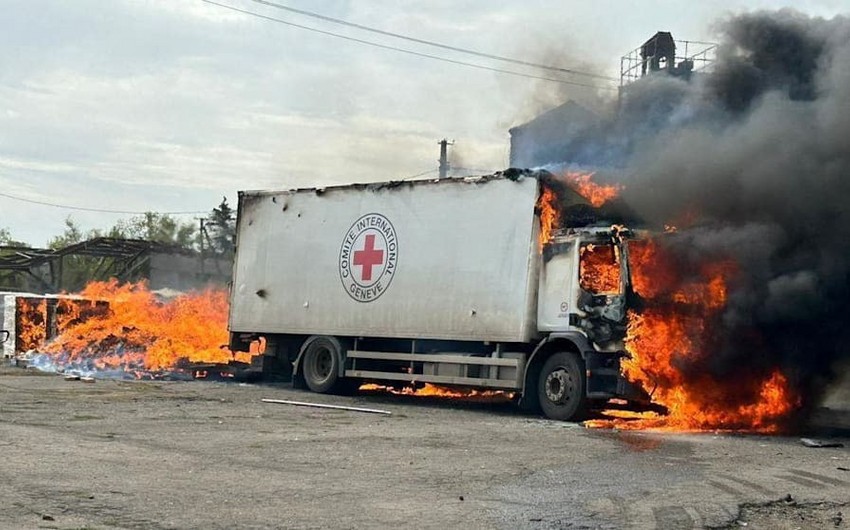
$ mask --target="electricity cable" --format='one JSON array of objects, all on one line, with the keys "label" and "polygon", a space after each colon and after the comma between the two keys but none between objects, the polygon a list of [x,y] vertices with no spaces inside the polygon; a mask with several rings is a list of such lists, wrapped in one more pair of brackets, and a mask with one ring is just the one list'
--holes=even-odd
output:
[{"label": "electricity cable", "polygon": [[401,178],[402,181],[411,179],[426,175],[427,174],[434,173],[438,171],[438,169],[434,168],[435,169],[430,169],[416,174]]},{"label": "electricity cable", "polygon": [[208,211],[164,211],[160,212],[148,211],[141,211],[119,210],[95,208],[66,205],[19,197],[2,192],[0,192],[0,197],[4,197],[10,199],[28,203],[70,210],[103,213],[133,215],[142,215],[148,213],[155,213],[165,215],[191,215],[209,213]]},{"label": "electricity cable", "polygon": [[278,18],[235,7],[210,0],[200,0],[203,2],[236,12],[279,23],[296,28],[379,48],[458,65],[515,76],[554,82],[562,84],[605,90],[617,91],[618,87],[596,85],[530,74],[472,63],[429,54],[370,41],[295,23]]},{"label": "electricity cable", "polygon": [[568,74],[589,77],[609,81],[620,81],[617,78],[563,67],[549,65],[481,52],[469,49],[392,32],[309,11],[295,8],[266,0],[249,0],[255,3],[306,16],[361,30],[430,46],[490,59],[543,69]]}]

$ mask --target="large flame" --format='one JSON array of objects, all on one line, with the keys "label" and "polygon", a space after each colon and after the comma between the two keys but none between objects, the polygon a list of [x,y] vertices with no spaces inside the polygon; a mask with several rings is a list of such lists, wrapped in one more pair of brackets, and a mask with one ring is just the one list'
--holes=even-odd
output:
[{"label": "large flame", "polygon": [[797,401],[791,394],[786,377],[776,369],[759,370],[754,367],[740,367],[722,379],[698,368],[711,363],[712,349],[718,343],[713,324],[718,323],[727,302],[729,286],[737,274],[737,265],[730,261],[708,262],[684,277],[673,258],[653,240],[630,243],[629,254],[633,290],[643,301],[642,311],[630,310],[626,348],[632,357],[623,361],[624,374],[631,380],[640,383],[656,402],[669,410],[669,415],[648,414],[641,417],[588,422],[588,426],[616,426],[626,428],[655,428],[675,430],[743,430],[763,432],[777,432]]},{"label": "large flame", "polygon": [[213,288],[200,292],[181,295],[167,302],[159,300],[143,283],[120,285],[117,281],[91,283],[79,294],[84,301],[61,301],[57,306],[57,316],[60,333],[54,340],[36,347],[40,352],[48,354],[67,365],[88,361],[96,369],[144,370],[153,371],[173,369],[182,361],[224,363],[234,359],[249,362],[250,354],[235,354],[222,346],[228,343],[227,323],[228,299],[226,290]]},{"label": "large flame", "polygon": [[[593,206],[597,208],[603,205],[610,200],[617,197],[622,189],[621,185],[600,185],[591,181],[594,173],[566,172],[559,177],[572,189]],[[561,216],[558,194],[548,186],[543,185],[535,207],[540,221],[540,231],[538,236],[539,248],[541,249],[552,240],[556,229],[560,228]]]},{"label": "large flame", "polygon": [[581,247],[580,251],[579,274],[581,288],[595,294],[605,294],[618,293],[620,289],[620,258],[617,246],[610,244],[588,244]]},{"label": "large flame", "polygon": [[554,232],[557,227],[559,216],[557,206],[557,196],[549,187],[543,187],[537,202],[537,207],[540,223],[540,231],[538,237],[539,248],[542,250],[545,244],[551,241],[554,236]]},{"label": "large flame", "polygon": [[47,334],[47,302],[45,298],[31,299],[24,297],[19,297],[16,301],[16,318],[17,322],[16,341],[16,349],[19,351],[26,351],[35,349],[41,345],[46,340]]},{"label": "large flame", "polygon": [[619,185],[602,185],[594,183],[592,179],[595,174],[594,172],[566,172],[563,175],[569,185],[572,188],[595,207],[600,207],[612,199],[616,198],[623,187]]}]

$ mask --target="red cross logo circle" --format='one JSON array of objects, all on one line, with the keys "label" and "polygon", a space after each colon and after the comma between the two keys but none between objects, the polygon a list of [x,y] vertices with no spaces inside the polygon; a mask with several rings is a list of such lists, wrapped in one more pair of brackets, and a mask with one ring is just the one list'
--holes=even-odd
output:
[{"label": "red cross logo circle", "polygon": [[339,271],[343,286],[350,297],[359,302],[371,302],[377,299],[386,291],[395,275],[398,256],[398,243],[395,230],[391,222],[383,214],[371,213],[362,216],[353,223],[344,236],[340,250]]}]

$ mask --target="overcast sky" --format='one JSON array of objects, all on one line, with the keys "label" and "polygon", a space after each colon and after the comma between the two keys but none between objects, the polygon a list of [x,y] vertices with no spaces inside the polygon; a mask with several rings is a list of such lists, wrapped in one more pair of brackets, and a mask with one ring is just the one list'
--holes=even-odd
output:
[{"label": "overcast sky", "polygon": [[[0,192],[26,199],[73,206],[134,211],[209,211],[225,195],[233,202],[239,189],[284,188],[399,178],[435,168],[440,137],[454,138],[454,165],[493,171],[507,166],[509,128],[568,98],[609,97],[617,92],[589,89],[486,71],[362,45],[238,13],[196,0],[0,0]],[[500,55],[618,76],[620,56],[662,29],[680,39],[715,40],[712,22],[730,12],[790,6],[809,14],[830,17],[848,9],[845,0],[803,0],[794,2],[718,0],[707,2],[652,0],[635,3],[613,0],[580,1],[396,0],[279,0],[283,4],[403,34]],[[61,231],[69,214],[86,228],[106,228],[125,215],[64,210],[0,197],[0,228],[9,228],[13,236],[39,246]],[[216,0],[229,5],[316,28],[461,61],[545,76],[546,72],[395,40],[286,12],[248,0]],[[616,84],[590,78],[563,78],[610,88]]]}]

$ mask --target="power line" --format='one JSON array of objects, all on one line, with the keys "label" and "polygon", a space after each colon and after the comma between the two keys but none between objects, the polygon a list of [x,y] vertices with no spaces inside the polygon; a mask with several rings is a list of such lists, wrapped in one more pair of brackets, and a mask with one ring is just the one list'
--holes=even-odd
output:
[{"label": "power line", "polygon": [[58,204],[49,202],[30,199],[14,196],[6,193],[0,192],[0,196],[10,199],[28,203],[70,210],[103,213],[135,215],[142,215],[148,213],[154,213],[166,215],[190,215],[208,213],[207,211],[175,211],[161,212],[139,211],[116,210],[84,207]]},{"label": "power line", "polygon": [[438,169],[430,169],[419,173],[401,178],[402,181],[407,180],[426,175],[427,174],[434,173],[438,171]]},{"label": "power line", "polygon": [[488,169],[476,168],[456,167],[452,166],[451,169],[453,170],[470,172],[482,174],[481,175],[494,173],[498,170]]},{"label": "power line", "polygon": [[318,19],[370,32],[453,51],[506,62],[574,75],[582,76],[611,81],[620,81],[613,77],[556,66],[542,64],[478,51],[445,44],[379,29],[369,26],[359,24],[309,11],[294,8],[266,0],[249,0],[256,3]]},{"label": "power line", "polygon": [[471,63],[447,58],[374,42],[295,23],[228,5],[209,0],[200,0],[203,2],[236,12],[279,23],[292,27],[379,48],[404,53],[411,55],[468,67],[521,77],[543,80],[569,85],[606,90],[617,91],[617,87],[609,87],[529,74]]}]

